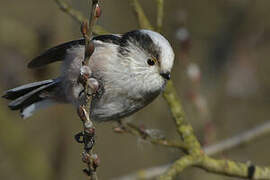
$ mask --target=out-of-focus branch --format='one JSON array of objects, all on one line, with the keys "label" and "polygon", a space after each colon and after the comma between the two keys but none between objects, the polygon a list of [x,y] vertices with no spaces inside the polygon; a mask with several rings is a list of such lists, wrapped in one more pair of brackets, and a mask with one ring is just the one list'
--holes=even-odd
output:
[{"label": "out-of-focus branch", "polygon": [[141,28],[153,30],[154,29],[152,25],[151,26],[150,22],[146,16],[143,9],[142,8],[138,0],[130,0],[132,5],[133,5],[133,8],[138,20],[139,25]]},{"label": "out-of-focus branch", "polygon": [[55,1],[61,10],[68,14],[69,15],[75,20],[81,23],[81,22],[86,21],[87,21],[87,18],[84,17],[81,12],[74,9],[67,3],[62,0],[55,0]]},{"label": "out-of-focus branch", "polygon": [[[75,20],[80,23],[87,21],[87,18],[79,11],[74,9],[67,3],[63,0],[55,0],[55,1],[61,10],[72,17]],[[97,24],[94,28],[93,32],[96,34],[108,34],[108,31],[107,31],[102,27],[98,25]]]},{"label": "out-of-focus branch", "polygon": [[207,155],[211,155],[215,154],[232,149],[233,148],[246,144],[265,135],[270,133],[270,121],[268,121],[252,129],[240,134],[216,144],[208,146],[204,148],[204,151]]},{"label": "out-of-focus branch", "polygon": [[[211,119],[209,115],[209,109],[207,101],[200,91],[200,90],[202,75],[199,65],[192,61],[191,58],[190,54],[192,45],[192,40],[190,34],[190,33],[187,27],[185,27],[187,19],[187,16],[185,12],[181,12],[179,20],[180,27],[177,30],[176,34],[176,38],[180,46],[180,50],[179,57],[177,57],[177,60],[181,60],[181,61],[186,72],[186,76],[188,80],[187,85],[188,89],[188,99],[191,104],[193,104],[197,111],[200,118],[199,121],[204,122],[206,122],[204,136],[205,136],[203,144],[209,144],[209,139],[211,142],[211,136],[213,139],[213,130],[212,132],[214,125],[211,121]],[[208,127],[213,127],[211,128]]]},{"label": "out-of-focus branch", "polygon": [[114,180],[137,180],[152,179],[166,172],[166,170],[172,165],[170,164],[165,164],[167,165],[163,165],[140,170],[134,173],[129,174],[121,177],[115,178],[112,179]]},{"label": "out-of-focus branch", "polygon": [[164,17],[163,19],[164,13],[164,0],[156,0],[157,4],[157,31],[160,32],[162,31],[163,21]]}]

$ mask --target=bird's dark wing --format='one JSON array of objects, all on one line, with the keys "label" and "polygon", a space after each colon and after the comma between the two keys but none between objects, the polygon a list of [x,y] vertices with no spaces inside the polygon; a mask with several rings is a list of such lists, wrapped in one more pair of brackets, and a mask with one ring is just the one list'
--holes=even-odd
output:
[{"label": "bird's dark wing", "polygon": [[[37,57],[32,60],[28,65],[28,68],[38,68],[57,61],[61,61],[64,59],[66,52],[66,50],[78,45],[83,45],[85,44],[85,40],[83,39],[79,39],[81,40],[75,40],[62,44],[59,45],[50,49],[49,49]],[[118,45],[120,45],[121,41],[121,35],[113,34],[109,35],[105,35],[95,36],[92,40],[101,41],[105,43],[112,43]]]},{"label": "bird's dark wing", "polygon": [[66,52],[66,50],[78,45],[84,45],[85,43],[84,39],[79,39],[81,40],[75,40],[62,44],[59,45],[50,49],[49,49],[37,57],[32,60],[28,65],[28,68],[38,68],[46,65],[57,61],[61,61],[64,59]]}]

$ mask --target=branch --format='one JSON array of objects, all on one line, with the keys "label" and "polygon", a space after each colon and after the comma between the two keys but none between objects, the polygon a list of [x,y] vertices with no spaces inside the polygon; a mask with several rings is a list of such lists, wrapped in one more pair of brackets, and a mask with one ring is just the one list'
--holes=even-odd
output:
[{"label": "branch", "polygon": [[80,74],[78,78],[78,82],[84,87],[84,91],[83,95],[79,97],[80,99],[80,104],[78,108],[78,114],[83,123],[83,131],[75,136],[76,141],[84,144],[84,151],[82,154],[82,161],[87,165],[87,169],[82,170],[88,175],[90,180],[97,180],[96,170],[99,164],[99,160],[97,155],[93,153],[93,147],[95,143],[95,128],[93,123],[90,118],[90,114],[91,102],[92,98],[96,93],[98,89],[99,85],[97,80],[92,77],[91,71],[88,65],[91,57],[95,49],[94,44],[91,40],[93,32],[93,30],[97,20],[101,14],[101,11],[99,7],[99,0],[92,0],[92,8],[89,20],[89,23],[86,21],[83,22],[81,26],[81,31],[85,41],[85,51],[84,60],[82,61],[82,65]]},{"label": "branch", "polygon": [[254,128],[243,133],[237,135],[231,138],[229,138],[219,143],[205,147],[204,150],[204,151],[207,155],[211,155],[215,154],[231,149],[242,145],[250,142],[250,141],[258,139],[258,138],[270,133],[270,121],[268,121]]},{"label": "branch", "polygon": [[164,12],[164,0],[156,0],[157,6],[157,31],[160,32],[162,31],[163,22]]},{"label": "branch", "polygon": [[[208,156],[217,154],[221,152],[227,151],[234,148],[238,147],[251,141],[253,141],[265,135],[270,133],[270,121],[267,121],[267,122],[260,125],[254,128],[242,133],[235,136],[222,141],[219,143],[212,145],[203,148],[206,155],[208,155]],[[129,179],[150,179],[158,176],[164,173],[171,165],[172,164],[168,164],[160,166],[154,167],[153,167],[143,170],[141,170],[135,173],[121,177],[122,178],[115,178],[120,180]]]},{"label": "branch", "polygon": [[148,29],[152,30],[154,29],[150,22],[146,16],[143,9],[142,8],[138,0],[130,0],[133,7],[133,8],[138,20],[139,26],[144,29]]},{"label": "branch", "polygon": [[[88,21],[86,17],[79,11],[74,9],[67,3],[62,0],[53,0],[56,2],[60,9],[71,17],[76,21],[80,23]],[[96,34],[108,34],[109,32],[107,31],[102,27],[98,25],[97,24],[94,28],[93,32]]]},{"label": "branch", "polygon": [[191,166],[195,164],[196,164],[197,159],[196,159],[192,156],[186,155],[188,156],[184,156],[172,164],[170,168],[163,174],[162,175],[161,177],[160,175],[160,179],[165,180],[170,180],[172,179],[186,168]]},{"label": "branch", "polygon": [[201,147],[193,131],[193,129],[190,124],[187,123],[185,119],[185,114],[183,111],[180,101],[179,97],[178,97],[174,86],[172,81],[168,81],[166,89],[163,94],[163,95],[169,106],[169,108],[175,121],[177,127],[177,131],[178,133],[181,137],[188,147],[189,150],[188,150],[190,154],[198,155],[201,154]]},{"label": "branch", "polygon": [[228,176],[238,177],[247,179],[268,180],[270,179],[270,167],[264,167],[256,166],[246,163],[247,164],[232,161],[230,160],[218,160],[211,158],[207,156],[203,156],[202,160],[196,165],[194,165],[209,172]]},{"label": "branch", "polygon": [[187,146],[183,143],[178,141],[174,141],[168,140],[163,137],[155,137],[155,135],[152,135],[149,129],[142,128],[130,123],[125,123],[127,124],[120,124],[122,125],[118,128],[115,128],[115,132],[120,133],[127,133],[138,137],[155,145],[159,145],[164,147],[175,148],[185,151],[187,150]]}]

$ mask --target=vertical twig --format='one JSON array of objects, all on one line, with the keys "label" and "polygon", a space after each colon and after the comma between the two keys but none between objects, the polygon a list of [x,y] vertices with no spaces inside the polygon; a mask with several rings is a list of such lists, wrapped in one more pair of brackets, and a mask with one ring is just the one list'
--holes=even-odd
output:
[{"label": "vertical twig", "polygon": [[81,26],[81,32],[85,40],[85,54],[84,59],[82,63],[81,73],[77,81],[84,86],[84,94],[81,98],[81,103],[78,108],[78,114],[83,123],[84,130],[80,133],[75,136],[75,139],[80,143],[84,143],[84,151],[82,154],[82,161],[87,164],[87,168],[83,170],[88,176],[92,180],[97,180],[96,170],[98,166],[99,162],[98,156],[93,153],[93,147],[95,143],[95,128],[90,118],[90,109],[92,97],[97,87],[93,89],[93,85],[91,81],[91,72],[88,66],[90,58],[93,53],[95,48],[93,43],[91,39],[93,32],[93,30],[97,20],[101,13],[99,6],[99,0],[92,0],[92,8],[89,20],[90,22],[84,21]]},{"label": "vertical twig", "polygon": [[[56,3],[60,9],[71,17],[76,21],[80,23],[85,22],[83,21],[87,21],[87,17],[86,19],[81,12],[75,9],[73,9],[71,5],[66,2],[62,0],[55,0]],[[109,32],[102,27],[98,25],[95,25],[95,27],[93,27],[93,32],[96,34],[108,34]]]}]

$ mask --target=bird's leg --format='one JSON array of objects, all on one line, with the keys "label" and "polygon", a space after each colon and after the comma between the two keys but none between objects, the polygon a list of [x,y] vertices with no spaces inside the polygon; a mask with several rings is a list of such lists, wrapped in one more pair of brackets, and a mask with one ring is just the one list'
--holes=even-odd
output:
[{"label": "bird's leg", "polygon": [[120,133],[125,133],[126,132],[126,128],[124,124],[123,124],[121,119],[119,119],[118,121],[117,119],[117,124],[118,126],[113,129],[115,131],[113,132]]}]

